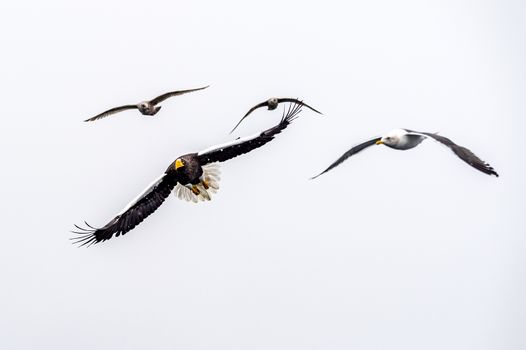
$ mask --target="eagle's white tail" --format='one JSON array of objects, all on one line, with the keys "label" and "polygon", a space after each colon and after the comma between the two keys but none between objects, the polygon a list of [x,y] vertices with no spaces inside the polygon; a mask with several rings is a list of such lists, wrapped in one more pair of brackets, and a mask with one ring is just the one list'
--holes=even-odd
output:
[{"label": "eagle's white tail", "polygon": [[219,165],[218,163],[206,164],[208,165],[203,166],[203,174],[201,177],[201,182],[195,186],[199,189],[199,194],[195,194],[192,190],[192,186],[190,185],[185,186],[178,183],[174,189],[174,194],[180,199],[196,203],[199,201],[204,201],[211,200],[211,194],[217,192],[219,188],[220,174]]}]

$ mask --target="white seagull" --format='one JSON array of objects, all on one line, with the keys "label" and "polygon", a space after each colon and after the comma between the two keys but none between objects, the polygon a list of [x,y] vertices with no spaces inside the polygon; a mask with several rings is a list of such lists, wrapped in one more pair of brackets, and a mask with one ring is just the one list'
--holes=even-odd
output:
[{"label": "white seagull", "polygon": [[419,132],[406,129],[395,129],[380,137],[374,138],[355,146],[346,152],[325,170],[311,179],[313,179],[327,172],[340,164],[353,155],[373,145],[384,145],[397,150],[406,150],[411,149],[417,146],[428,137],[432,138],[446,146],[454,152],[458,157],[471,166],[485,174],[499,176],[497,172],[487,163],[483,161],[468,149],[456,144],[449,139],[435,133]]}]

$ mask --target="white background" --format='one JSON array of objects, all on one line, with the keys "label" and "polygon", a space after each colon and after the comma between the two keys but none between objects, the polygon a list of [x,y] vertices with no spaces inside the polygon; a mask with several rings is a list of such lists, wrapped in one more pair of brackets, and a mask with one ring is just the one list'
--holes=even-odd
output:
[{"label": "white background", "polygon": [[[366,2],[306,1],[99,1],[79,2],[53,0],[4,2],[0,6],[0,68],[1,118],[0,349],[526,349],[525,177],[526,11],[524,1],[370,1]],[[69,242],[74,222],[102,226],[178,156],[269,128],[278,121],[282,111],[257,111],[230,137],[228,132],[249,107],[272,96],[300,97],[325,114],[321,117],[305,109],[300,119],[267,146],[223,164],[221,190],[209,203],[185,203],[171,196],[158,211],[125,236],[85,249],[78,249]],[[489,177],[464,164],[445,148],[430,140],[407,153],[376,146],[314,181],[308,180],[355,144],[397,127],[440,133],[469,148],[496,168],[502,177]],[[113,106],[146,100],[166,91],[209,85],[209,89],[168,100],[156,118],[143,118],[133,110],[90,124],[81,121]]]}]

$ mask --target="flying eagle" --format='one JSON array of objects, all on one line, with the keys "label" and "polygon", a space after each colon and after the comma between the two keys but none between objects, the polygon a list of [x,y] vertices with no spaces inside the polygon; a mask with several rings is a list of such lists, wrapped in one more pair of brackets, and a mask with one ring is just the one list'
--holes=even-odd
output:
[{"label": "flying eagle", "polygon": [[406,150],[411,149],[417,146],[425,139],[429,137],[441,143],[451,149],[458,157],[471,166],[485,174],[499,176],[497,172],[488,164],[480,159],[472,152],[466,148],[456,144],[449,139],[435,133],[419,132],[406,129],[396,129],[389,132],[384,136],[371,139],[355,146],[345,153],[321,173],[312,178],[313,179],[327,172],[340,164],[353,155],[373,145],[384,145],[397,150]]},{"label": "flying eagle", "polygon": [[252,107],[241,119],[231,131],[231,134],[241,123],[247,116],[257,109],[263,107],[267,107],[268,110],[275,110],[280,103],[284,103],[288,102],[290,103],[299,104],[306,107],[319,114],[323,114],[322,113],[310,106],[297,99],[293,98],[271,98],[266,101],[260,103]]},{"label": "flying eagle", "polygon": [[210,200],[212,195],[218,188],[219,176],[218,165],[213,163],[225,161],[249,152],[264,145],[269,142],[299,116],[301,109],[301,104],[293,104],[284,112],[280,122],[275,126],[256,135],[237,139],[230,142],[214,146],[200,152],[188,154],[178,157],[166,170],[160,177],[156,179],[107,224],[100,228],[95,228],[86,223],[86,228],[75,225],[78,230],[72,232],[80,236],[71,239],[76,243],[87,246],[107,240],[115,236],[124,235],[140,223],[160,206],[172,191],[180,198],[196,202],[200,200]]},{"label": "flying eagle", "polygon": [[138,109],[141,114],[148,116],[152,116],[156,114],[162,107],[156,105],[171,97],[180,95],[204,89],[210,86],[206,86],[204,87],[186,90],[174,91],[163,94],[149,101],[144,101],[137,104],[126,105],[118,107],[113,108],[106,111],[88,119],[84,120],[86,122],[93,121],[104,118],[119,112],[132,109]]}]

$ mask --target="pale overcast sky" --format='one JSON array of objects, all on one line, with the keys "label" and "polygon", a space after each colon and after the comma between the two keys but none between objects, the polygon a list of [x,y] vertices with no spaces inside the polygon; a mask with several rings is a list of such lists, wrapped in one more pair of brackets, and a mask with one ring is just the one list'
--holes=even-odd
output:
[{"label": "pale overcast sky", "polygon": [[[526,5],[524,1],[216,1],[4,1],[0,6],[2,125],[0,129],[2,226],[0,237],[0,349],[526,349],[526,249],[525,210],[526,148],[522,140],[526,127]],[[104,225],[178,156],[268,128],[278,121],[282,111],[257,111],[231,136],[227,134],[249,107],[272,96],[301,98],[324,113],[324,117],[304,109],[301,118],[268,145],[223,164],[221,188],[210,203],[185,203],[171,196],[159,210],[125,236],[81,250],[69,242],[74,224]],[[429,140],[414,150],[403,152],[375,146],[314,181],[308,181],[353,145],[397,127],[440,133],[467,147],[495,167],[502,177],[489,177],[468,166],[439,144]],[[132,111],[90,124],[81,121],[111,107],[149,99],[165,91],[209,85],[208,89],[168,100],[155,118],[144,118]]]}]

